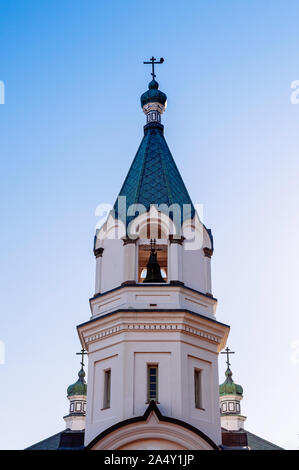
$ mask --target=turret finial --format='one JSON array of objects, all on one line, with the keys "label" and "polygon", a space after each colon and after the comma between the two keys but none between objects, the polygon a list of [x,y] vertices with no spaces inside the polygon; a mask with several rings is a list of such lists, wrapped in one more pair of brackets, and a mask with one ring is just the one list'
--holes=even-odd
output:
[{"label": "turret finial", "polygon": [[221,395],[234,394],[241,395],[242,397],[243,391],[243,390],[241,386],[237,384],[235,384],[232,378],[232,372],[230,368],[229,355],[231,354],[235,354],[235,352],[231,351],[228,347],[220,354],[226,354],[227,358],[226,362],[227,366],[227,369],[225,373],[226,379],[224,383],[220,385],[219,389],[220,393],[220,397]]},{"label": "turret finial", "polygon": [[154,72],[154,65],[157,64],[162,64],[164,62],[164,58],[161,57],[159,61],[156,60],[156,57],[155,59],[153,55],[152,58],[148,61],[144,61],[143,64],[151,64],[152,66],[152,73],[151,73],[153,81],[154,81],[156,76]]},{"label": "turret finial", "polygon": [[226,354],[227,358],[226,363],[228,367],[228,370],[230,365],[231,365],[229,361],[229,355],[231,354],[235,354],[235,352],[232,352],[228,347],[224,350],[226,351],[221,352],[221,354]]},{"label": "turret finial", "polygon": [[78,373],[78,378],[77,382],[69,386],[67,390],[67,394],[68,396],[79,395],[86,395],[87,385],[86,386],[85,375],[86,375],[84,369],[84,356],[88,354],[87,353],[83,348],[80,352],[76,353],[76,355],[81,355],[81,360],[80,365],[81,363],[81,368]]},{"label": "turret finial", "polygon": [[83,349],[81,349],[81,351],[76,353],[76,355],[81,355],[81,361],[80,363],[82,367],[81,366],[82,370],[84,366],[84,355],[85,355],[89,354]]},{"label": "turret finial", "polygon": [[161,64],[164,62],[164,58],[162,58],[158,61],[153,57],[148,61],[142,62],[145,64],[152,64],[152,79],[148,86],[148,90],[142,94],[141,99],[141,106],[143,110],[147,117],[147,124],[153,124],[156,128],[157,126],[162,129],[161,127],[161,116],[165,110],[167,102],[167,98],[166,94],[159,90],[159,85],[155,78],[156,76],[154,68],[155,64]]},{"label": "turret finial", "polygon": [[63,417],[66,423],[66,428],[72,430],[81,430],[85,428],[86,402],[87,389],[87,385],[85,380],[84,361],[84,356],[88,353],[83,349],[76,355],[81,355],[81,368],[78,373],[78,379],[75,383],[70,385],[67,389],[67,397],[70,402],[69,414]]},{"label": "turret finial", "polygon": [[230,368],[229,355],[235,353],[227,347],[221,354],[226,354],[226,359],[227,368],[225,374],[226,379],[223,383],[219,385],[220,404],[221,424],[222,428],[228,431],[234,431],[243,432],[244,424],[246,417],[241,415],[241,407],[240,403],[243,397],[243,389],[241,385],[235,383],[232,377],[232,372]]}]

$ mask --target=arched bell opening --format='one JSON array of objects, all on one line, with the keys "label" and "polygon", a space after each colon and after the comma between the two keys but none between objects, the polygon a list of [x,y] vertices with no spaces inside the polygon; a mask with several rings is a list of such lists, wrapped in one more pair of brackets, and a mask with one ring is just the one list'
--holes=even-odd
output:
[{"label": "arched bell opening", "polygon": [[[145,239],[141,239],[138,245],[138,283],[163,283],[168,282],[168,245],[166,239],[150,239],[152,240]],[[159,273],[157,272],[159,268]]]},{"label": "arched bell opening", "polygon": [[[169,217],[161,213],[153,206],[150,211],[145,214],[140,215],[134,222],[134,229],[137,236],[138,234],[137,267],[137,283],[165,283],[169,282],[169,260],[169,234],[173,229],[173,223]],[[157,263],[159,266],[159,277],[158,272]]]}]

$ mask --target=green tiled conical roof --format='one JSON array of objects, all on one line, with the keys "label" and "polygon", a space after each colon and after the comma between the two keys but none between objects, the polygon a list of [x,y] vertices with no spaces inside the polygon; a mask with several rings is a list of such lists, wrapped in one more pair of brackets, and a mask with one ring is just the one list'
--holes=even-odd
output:
[{"label": "green tiled conical roof", "polygon": [[[155,205],[166,204],[168,207],[174,203],[179,204],[181,211],[181,220],[194,216],[195,210],[187,190],[170,151],[163,134],[163,126],[159,123],[150,123],[144,126],[144,136],[118,196],[126,196],[126,208],[133,204],[141,204],[145,206],[146,210],[149,210],[151,205]],[[189,214],[183,215],[183,205],[189,204],[190,208]],[[116,218],[120,217],[117,211],[117,200],[114,206]],[[127,223],[133,218],[127,218]]]}]

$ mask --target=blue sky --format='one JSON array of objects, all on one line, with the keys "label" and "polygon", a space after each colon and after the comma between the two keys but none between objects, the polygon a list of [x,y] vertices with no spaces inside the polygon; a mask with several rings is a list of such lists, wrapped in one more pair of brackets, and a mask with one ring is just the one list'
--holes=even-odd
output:
[{"label": "blue sky", "polygon": [[[150,69],[141,63],[153,55],[166,58],[156,73],[161,89],[168,94],[168,107],[163,117],[166,138],[193,201],[204,205],[204,222],[213,230],[215,246],[212,269],[214,295],[219,299],[217,319],[232,326],[228,345],[236,352],[232,360],[233,378],[244,387],[243,414],[247,415],[246,429],[286,448],[298,448],[298,416],[299,364],[296,357],[299,339],[298,289],[299,237],[298,206],[298,145],[299,107],[290,103],[291,82],[299,78],[298,45],[298,2],[278,0],[222,1],[164,0],[158,4],[141,1],[52,0],[48,1],[0,0],[0,78],[5,84],[5,105],[0,105],[1,207],[1,319],[0,338],[6,346],[6,361],[0,368],[2,430],[0,448],[23,448],[63,429],[67,410],[66,387],[76,379],[79,363],[75,354],[80,348],[75,326],[90,317],[88,299],[93,294],[94,276],[93,238],[96,223],[95,208],[100,202],[113,203],[142,137],[144,118],[139,102],[140,94],[147,88]],[[221,356],[219,377],[223,380],[224,360]]]}]

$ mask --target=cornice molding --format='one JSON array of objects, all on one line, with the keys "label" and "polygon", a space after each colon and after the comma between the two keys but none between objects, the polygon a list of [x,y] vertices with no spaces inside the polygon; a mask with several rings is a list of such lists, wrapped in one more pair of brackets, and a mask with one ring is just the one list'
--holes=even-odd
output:
[{"label": "cornice molding", "polygon": [[137,322],[131,323],[125,323],[123,322],[117,326],[103,329],[98,333],[87,336],[84,338],[87,345],[95,341],[101,340],[118,333],[126,332],[130,331],[139,332],[162,332],[166,331],[169,333],[174,333],[181,332],[186,334],[200,337],[213,343],[219,344],[221,340],[218,336],[206,333],[203,329],[192,327],[183,323],[182,324],[176,323],[177,324],[172,324],[164,322],[154,323]]},{"label": "cornice molding", "polygon": [[[185,310],[177,312],[179,314],[176,318],[173,314],[175,312],[168,310],[168,319],[166,311],[160,320],[159,316],[154,314],[159,312],[151,310],[142,310],[138,316],[136,316],[136,310],[120,310],[109,314],[103,315],[77,326],[77,329],[84,348],[88,350],[88,345],[92,343],[100,341],[112,336],[122,333],[141,333],[145,334],[152,333],[158,334],[167,332],[167,334],[177,333],[181,333],[204,340],[217,346],[218,352],[222,347],[223,341],[227,336],[229,332],[229,326],[210,319],[201,315],[192,313]],[[155,340],[163,340],[158,335]],[[183,340],[177,338],[178,341]]]}]

